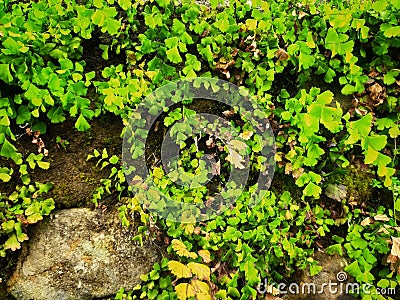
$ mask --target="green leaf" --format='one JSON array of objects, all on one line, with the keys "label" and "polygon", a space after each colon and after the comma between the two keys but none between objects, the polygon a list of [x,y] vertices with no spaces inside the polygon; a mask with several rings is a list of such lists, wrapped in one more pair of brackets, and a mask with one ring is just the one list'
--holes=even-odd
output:
[{"label": "green leaf", "polygon": [[18,109],[18,113],[16,121],[17,124],[24,124],[31,120],[31,114],[29,109],[27,106],[21,105]]},{"label": "green leaf", "polygon": [[351,245],[356,249],[363,249],[367,247],[368,246],[368,242],[363,239],[359,237],[355,237],[355,239],[354,237],[352,241],[351,239]]},{"label": "green leaf", "polygon": [[327,129],[333,133],[335,133],[339,132],[342,128],[342,124],[341,120],[342,114],[342,110],[339,105],[338,103],[336,109],[332,107],[324,106],[322,107],[320,121]]},{"label": "green leaf", "polygon": [[20,243],[19,243],[15,234],[13,234],[8,238],[4,244],[4,249],[7,250],[9,249],[13,251],[17,251],[16,250],[21,248]]},{"label": "green leaf", "polygon": [[50,165],[50,163],[48,162],[40,161],[35,162],[37,163],[37,164],[41,169],[45,169],[45,170],[49,169]]},{"label": "green leaf", "polygon": [[310,276],[312,276],[316,275],[322,270],[322,266],[314,265],[310,265]]},{"label": "green leaf", "polygon": [[24,241],[28,240],[28,236],[22,231],[22,226],[21,222],[17,222],[14,227],[15,227],[16,236],[18,241],[21,243]]},{"label": "green leaf", "polygon": [[328,69],[324,77],[324,80],[328,83],[332,83],[334,79],[334,78],[336,75],[335,71],[331,68],[328,68]]},{"label": "green leaf", "polygon": [[227,31],[229,27],[229,23],[228,19],[224,18],[222,19],[221,19],[215,22],[214,25],[216,29],[221,31],[222,32],[227,32]]},{"label": "green leaf", "polygon": [[348,122],[347,127],[347,129],[350,135],[346,141],[345,140],[345,144],[350,145],[355,144],[358,140],[363,139],[367,136],[371,130],[372,116],[371,112],[360,119],[356,121]]},{"label": "green leaf", "polygon": [[71,60],[67,59],[60,59],[59,62],[62,70],[72,70],[74,69],[73,62]]},{"label": "green leaf", "polygon": [[123,10],[127,10],[132,6],[132,2],[129,0],[118,0],[118,3]]},{"label": "green leaf", "polygon": [[400,129],[398,125],[393,126],[392,128],[390,128],[388,132],[391,138],[395,139],[396,138],[399,136],[400,136]]},{"label": "green leaf", "polygon": [[357,261],[353,261],[352,263],[344,268],[344,271],[348,273],[352,276],[355,277],[362,273]]},{"label": "green leaf", "polygon": [[4,140],[0,153],[0,155],[7,158],[11,158],[16,154],[17,150],[7,139],[4,139]]},{"label": "green leaf", "polygon": [[[386,85],[390,85],[396,82],[396,77],[399,75],[400,71],[396,70],[389,70],[384,76],[384,82]],[[400,26],[399,27],[400,29]]]},{"label": "green leaf", "polygon": [[32,102],[35,106],[40,106],[42,103],[41,94],[41,90],[38,88],[32,83],[29,86],[28,90],[24,94],[26,98]]},{"label": "green leaf", "polygon": [[90,127],[89,123],[87,121],[83,116],[81,113],[77,120],[75,124],[75,128],[76,127],[78,131],[85,131],[89,129]]},{"label": "green leaf", "polygon": [[198,48],[199,52],[208,62],[212,63],[214,61],[213,57],[213,53],[212,53],[210,45],[207,45],[207,46],[203,48],[199,48],[199,45]]},{"label": "green leaf", "polygon": [[119,160],[119,159],[116,155],[112,155],[114,156],[110,157],[109,162],[112,164],[117,164]]},{"label": "green leaf", "polygon": [[13,220],[8,220],[10,221],[3,222],[1,225],[2,229],[7,233],[8,233],[14,230],[15,221]]},{"label": "green leaf", "polygon": [[392,119],[388,118],[380,118],[375,121],[375,125],[376,125],[378,130],[384,130],[385,128],[389,128],[395,125],[395,123]]},{"label": "green leaf", "polygon": [[13,78],[10,72],[10,65],[8,64],[0,64],[0,79],[9,84],[10,83],[13,81]]},{"label": "green leaf", "polygon": [[316,100],[318,104],[319,103],[325,105],[330,104],[332,102],[334,94],[331,91],[327,90],[317,96]]},{"label": "green leaf", "polygon": [[50,119],[52,123],[60,123],[64,121],[66,119],[62,108],[54,106],[48,111],[47,115],[49,119]]},{"label": "green leaf", "polygon": [[350,95],[354,93],[355,91],[355,90],[354,86],[350,85],[351,84],[347,84],[342,88],[341,93],[344,95]]},{"label": "green leaf", "polygon": [[176,46],[166,51],[167,57],[170,61],[174,63],[178,63],[182,62],[182,59],[180,55],[177,47]]},{"label": "green leaf", "polygon": [[400,26],[393,26],[387,29],[383,32],[384,36],[388,37],[386,38],[396,37],[400,35]]},{"label": "green leaf", "polygon": [[377,158],[378,158],[379,152],[375,150],[371,147],[365,151],[365,163],[368,164],[374,164]]},{"label": "green leaf", "polygon": [[250,255],[248,255],[244,263],[243,270],[244,268],[245,275],[247,282],[247,284],[251,286],[259,282],[258,270],[257,269],[255,266],[254,261],[253,262],[254,258]]},{"label": "green leaf", "polygon": [[20,52],[20,48],[21,48],[17,42],[12,38],[11,37],[7,37],[3,42],[3,46],[7,49],[13,54],[18,54]]},{"label": "green leaf", "polygon": [[375,279],[373,275],[369,272],[367,272],[369,271],[365,272],[356,276],[356,280],[359,282],[371,283]]},{"label": "green leaf", "polygon": [[330,50],[332,51],[332,53],[331,57],[333,57],[337,55],[338,54],[343,55],[347,53],[345,52],[352,52],[354,46],[354,42],[352,40],[348,41],[349,36],[345,34],[340,33],[339,35],[334,28],[329,28],[325,39],[325,47]]},{"label": "green leaf", "polygon": [[387,279],[382,279],[378,281],[377,286],[385,289],[386,288],[390,286],[390,281]]},{"label": "green leaf", "polygon": [[165,44],[167,48],[170,48],[177,47],[179,43],[179,41],[178,37],[170,37],[165,40]]},{"label": "green leaf", "polygon": [[299,59],[299,67],[304,69],[308,69],[314,65],[315,61],[315,60],[314,56],[300,52]]},{"label": "green leaf", "polygon": [[379,12],[383,12],[386,8],[388,4],[386,0],[379,0],[377,1],[372,4],[372,8],[376,11]]},{"label": "green leaf", "polygon": [[104,25],[107,31],[110,35],[116,35],[119,31],[121,27],[121,22],[118,20],[112,19],[110,18],[106,20],[105,25]]},{"label": "green leaf", "polygon": [[0,172],[0,180],[4,182],[8,182],[10,181],[12,177],[7,173]]},{"label": "green leaf", "polygon": [[373,136],[369,136],[365,137],[365,139],[363,145],[362,144],[363,149],[373,148],[375,150],[379,151],[383,149],[386,146],[387,142],[387,136],[381,135],[375,135]]},{"label": "green leaf", "polygon": [[336,244],[332,245],[326,248],[326,252],[330,255],[338,254],[338,255],[342,256],[343,254],[343,250],[341,245],[339,244]]},{"label": "green leaf", "polygon": [[317,185],[312,182],[309,182],[303,191],[303,197],[306,196],[313,197],[316,199],[318,199],[319,198],[322,191],[322,189]]},{"label": "green leaf", "polygon": [[175,34],[179,34],[177,35],[184,33],[186,30],[185,26],[180,20],[176,19],[175,20],[174,18],[172,28],[172,32]]}]

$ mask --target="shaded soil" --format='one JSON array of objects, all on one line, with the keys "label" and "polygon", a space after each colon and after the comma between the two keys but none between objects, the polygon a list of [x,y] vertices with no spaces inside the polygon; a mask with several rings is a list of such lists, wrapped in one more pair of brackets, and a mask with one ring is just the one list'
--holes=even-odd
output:
[{"label": "shaded soil", "polygon": [[[104,115],[99,118],[91,120],[91,129],[85,132],[78,132],[74,127],[74,121],[71,119],[59,124],[48,124],[46,133],[40,136],[43,140],[49,152],[48,156],[42,160],[50,162],[50,168],[47,170],[42,170],[37,167],[31,171],[31,183],[36,182],[46,183],[51,182],[55,185],[47,196],[55,198],[56,208],[63,208],[85,206],[91,206],[92,193],[95,187],[99,185],[99,179],[108,177],[108,173],[107,169],[101,170],[95,166],[96,160],[86,161],[87,155],[93,153],[94,148],[100,151],[105,147],[110,155],[121,155],[122,140],[120,136],[123,127],[122,122],[118,117],[110,115]],[[26,156],[30,153],[37,153],[37,148],[32,142],[32,137],[25,135],[19,139],[18,150]],[[14,181],[6,185],[6,190],[12,191],[19,182]],[[57,136],[68,143],[63,146],[62,142],[57,142]],[[24,128],[19,130],[23,132]]]}]

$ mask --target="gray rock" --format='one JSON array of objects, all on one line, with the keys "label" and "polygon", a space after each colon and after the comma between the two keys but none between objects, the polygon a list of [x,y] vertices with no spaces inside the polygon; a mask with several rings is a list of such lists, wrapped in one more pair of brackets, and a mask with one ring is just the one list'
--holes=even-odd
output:
[{"label": "gray rock", "polygon": [[7,283],[9,293],[19,300],[83,300],[109,296],[116,293],[120,288],[131,289],[140,281],[139,276],[150,271],[153,264],[161,259],[161,253],[156,245],[148,243],[143,246],[137,245],[132,242],[133,232],[126,232],[121,226],[117,210],[103,213],[84,208],[60,210],[56,212],[36,226],[30,234],[30,241],[23,244],[23,248],[14,274]]},{"label": "gray rock", "polygon": [[[318,261],[322,269],[320,273],[314,276],[310,276],[308,270],[304,270],[299,278],[297,286],[299,286],[299,293],[293,294],[287,291],[289,293],[282,297],[283,300],[322,300],[346,300],[357,299],[346,293],[346,284],[353,281],[347,277],[347,274],[343,270],[347,263],[347,262],[344,258],[337,255],[332,256],[322,252],[316,252],[314,258],[314,259]],[[348,291],[351,291],[351,287],[349,284]],[[314,284],[316,288],[314,293],[313,288]],[[292,290],[297,291],[294,287]],[[331,288],[329,288],[329,284],[331,284]]]}]

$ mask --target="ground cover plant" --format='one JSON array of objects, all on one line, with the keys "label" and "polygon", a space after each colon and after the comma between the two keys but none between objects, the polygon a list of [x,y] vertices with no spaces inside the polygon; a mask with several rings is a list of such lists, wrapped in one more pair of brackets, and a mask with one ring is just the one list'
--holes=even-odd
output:
[{"label": "ground cover plant", "polygon": [[[70,131],[90,132],[92,120],[108,113],[128,124],[137,105],[156,88],[181,78],[214,77],[236,84],[251,94],[267,115],[275,135],[276,151],[275,178],[270,190],[254,208],[248,209],[250,190],[243,192],[233,207],[208,222],[179,224],[158,218],[144,209],[138,197],[128,191],[120,152],[110,153],[104,148],[86,154],[100,169],[109,170],[109,177],[101,180],[93,192],[93,201],[97,206],[106,204],[108,195],[118,198],[121,220],[124,227],[141,222],[136,240],[151,239],[167,245],[169,254],[147,274],[133,291],[120,291],[114,299],[260,299],[265,296],[257,292],[257,287],[266,277],[270,283],[278,283],[294,276],[297,270],[305,269],[313,276],[322,270],[312,256],[317,248],[347,258],[349,263],[345,270],[356,282],[372,284],[372,292],[356,295],[362,299],[396,299],[376,292],[379,288],[398,287],[400,276],[400,240],[398,222],[400,211],[399,149],[400,121],[400,1],[250,1],[232,0],[227,3],[215,0],[206,5],[184,0],[177,2],[166,0],[145,1],[109,0],[78,1],[73,0],[23,1],[5,0],[0,5],[0,182],[0,257],[7,257],[29,238],[26,233],[29,225],[38,222],[55,208],[57,199],[48,198],[52,182],[32,182],[32,173],[52,168],[45,131],[55,124],[74,120]],[[147,145],[145,152],[155,184],[175,195],[178,201],[202,201],[223,186],[231,168],[241,166],[241,156],[230,157],[220,144],[209,135],[187,141],[181,150],[180,166],[202,183],[202,167],[198,159],[199,155],[221,153],[212,171],[218,179],[188,195],[188,191],[173,186],[159,164],[158,145],[167,129],[196,110],[204,110],[208,104],[199,102],[175,107],[165,112],[154,130],[154,144]],[[260,142],[229,107],[209,108],[238,128],[251,158],[256,161]],[[90,41],[99,57],[94,66],[88,59],[84,47]],[[67,150],[70,143],[59,136],[54,143]],[[278,297],[271,284],[267,292]],[[154,99],[154,110],[162,105]]]}]

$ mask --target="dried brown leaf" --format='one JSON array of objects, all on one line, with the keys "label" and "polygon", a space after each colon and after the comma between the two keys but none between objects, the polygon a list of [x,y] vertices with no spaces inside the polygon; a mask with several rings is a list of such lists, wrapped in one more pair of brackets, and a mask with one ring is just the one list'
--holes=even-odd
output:
[{"label": "dried brown leaf", "polygon": [[231,117],[235,114],[233,110],[226,110],[221,113],[226,117]]},{"label": "dried brown leaf", "polygon": [[383,214],[378,214],[374,216],[374,219],[378,221],[389,221],[390,219],[390,218]]},{"label": "dried brown leaf", "polygon": [[211,170],[212,175],[220,175],[220,170],[221,166],[220,164],[220,160],[218,160],[215,164],[214,162],[211,164],[212,168],[212,172]]},{"label": "dried brown leaf", "polygon": [[391,251],[391,255],[393,255],[399,258],[400,258],[400,238],[396,237],[392,237],[392,241],[393,243]]},{"label": "dried brown leaf", "polygon": [[372,222],[373,224],[373,222],[372,218],[368,217],[366,218],[361,222],[361,226],[367,226],[371,224]]},{"label": "dried brown leaf", "polygon": [[289,55],[284,49],[280,48],[275,52],[275,57],[280,61],[284,61],[288,60],[290,56]]}]

